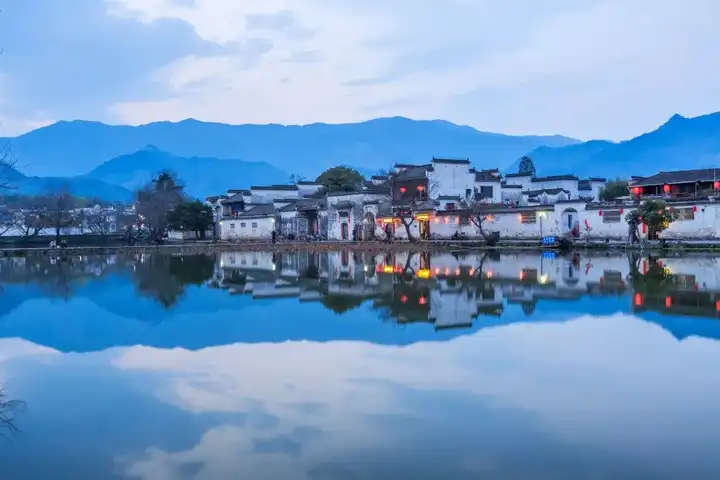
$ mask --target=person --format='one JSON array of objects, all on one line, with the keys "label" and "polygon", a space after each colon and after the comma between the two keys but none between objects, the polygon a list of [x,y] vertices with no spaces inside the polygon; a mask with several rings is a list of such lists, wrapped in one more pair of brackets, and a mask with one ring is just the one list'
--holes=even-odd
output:
[{"label": "person", "polygon": [[271,233],[272,242],[273,244],[276,243],[276,237],[277,235],[276,230],[273,230]]}]

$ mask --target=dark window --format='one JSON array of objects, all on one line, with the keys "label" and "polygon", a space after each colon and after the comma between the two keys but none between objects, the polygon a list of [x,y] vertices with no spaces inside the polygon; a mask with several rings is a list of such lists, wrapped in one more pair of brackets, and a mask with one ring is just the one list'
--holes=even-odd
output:
[{"label": "dark window", "polygon": [[622,214],[621,214],[620,210],[611,210],[607,211],[602,211],[602,223],[617,223],[621,222],[622,218]]},{"label": "dark window", "polygon": [[480,195],[485,198],[493,198],[493,186],[481,186],[480,189]]},{"label": "dark window", "polygon": [[446,209],[449,210],[455,210],[456,206],[457,205],[453,202],[450,202],[446,204]]},{"label": "dark window", "polygon": [[465,192],[465,197],[469,199],[470,197],[471,199],[472,191],[471,189],[470,189],[466,189]]}]

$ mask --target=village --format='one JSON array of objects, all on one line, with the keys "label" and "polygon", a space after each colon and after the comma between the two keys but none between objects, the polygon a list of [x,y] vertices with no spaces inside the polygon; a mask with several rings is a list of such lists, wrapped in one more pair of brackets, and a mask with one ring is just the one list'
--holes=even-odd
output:
[{"label": "village", "polygon": [[531,171],[501,175],[498,169],[480,170],[472,167],[469,159],[432,159],[429,163],[416,165],[398,164],[386,175],[374,176],[351,190],[327,192],[319,182],[301,181],[291,185],[254,186],[247,190],[233,190],[206,200],[214,210],[215,229],[219,238],[229,242],[318,239],[336,241],[368,241],[373,240],[428,241],[443,239],[537,239],[549,236],[628,242],[632,233],[626,215],[645,202],[658,201],[667,209],[668,219],[662,231],[651,232],[640,218],[637,227],[638,239],[658,238],[682,241],[716,239],[720,230],[720,206],[716,201],[720,188],[720,169],[711,169],[664,172],[648,177],[629,177],[625,194],[609,200],[601,198],[609,180],[603,178],[580,178],[574,175],[537,176]]}]

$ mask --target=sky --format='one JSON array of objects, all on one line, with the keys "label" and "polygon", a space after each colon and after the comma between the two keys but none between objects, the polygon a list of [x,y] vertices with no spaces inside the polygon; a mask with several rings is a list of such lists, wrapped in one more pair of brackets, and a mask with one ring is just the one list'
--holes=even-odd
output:
[{"label": "sky", "polygon": [[675,113],[695,116],[720,110],[720,37],[714,29],[720,20],[720,3],[715,0],[135,0],[0,0],[0,135],[14,135],[60,120],[96,120],[114,124],[134,124],[190,118],[229,123],[343,123],[397,115],[420,119],[439,118],[487,131],[511,134],[561,134],[582,139],[626,139],[655,128]]}]

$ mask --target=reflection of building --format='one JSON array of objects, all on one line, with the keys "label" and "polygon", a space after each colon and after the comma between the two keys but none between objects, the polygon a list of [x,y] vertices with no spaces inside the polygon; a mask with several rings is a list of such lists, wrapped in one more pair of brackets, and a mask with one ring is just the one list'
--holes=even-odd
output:
[{"label": "reflection of building", "polygon": [[372,299],[373,306],[398,323],[424,322],[433,324],[437,329],[472,326],[480,317],[501,317],[509,306],[518,305],[528,316],[534,312],[537,303],[545,300],[574,301],[587,296],[626,296],[635,311],[650,310],[715,318],[720,310],[720,258],[667,258],[659,261],[623,256],[559,256],[549,251],[542,255],[525,253],[499,255],[484,253],[455,254],[445,253],[436,254],[399,252],[376,255],[347,251],[320,254],[304,252],[296,253],[245,252],[223,253],[217,283],[233,292],[250,294],[255,297],[292,296],[302,300],[326,301],[329,296],[336,306],[341,299],[350,303]]}]

